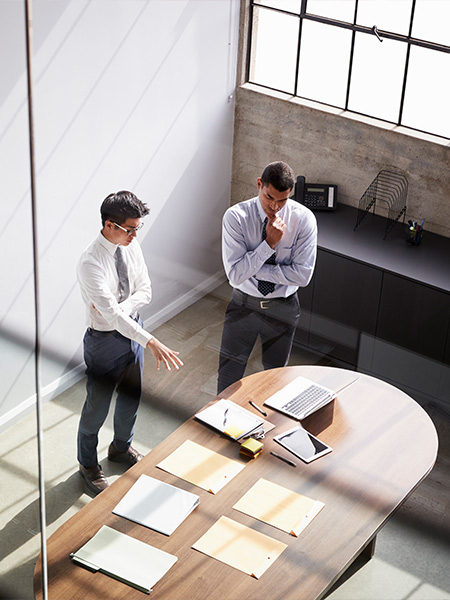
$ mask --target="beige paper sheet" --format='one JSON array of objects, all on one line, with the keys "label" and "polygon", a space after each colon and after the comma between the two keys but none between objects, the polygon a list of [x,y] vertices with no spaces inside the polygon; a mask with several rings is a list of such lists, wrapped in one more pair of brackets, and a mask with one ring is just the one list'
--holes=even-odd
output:
[{"label": "beige paper sheet", "polygon": [[223,516],[191,547],[201,552],[258,579],[283,552],[287,545]]},{"label": "beige paper sheet", "polygon": [[187,439],[184,443],[157,465],[157,467],[215,494],[221,489],[235,476],[245,467],[245,464],[228,458]]},{"label": "beige paper sheet", "polygon": [[320,511],[324,507],[323,503],[299,494],[281,486],[261,478],[250,489],[234,506],[233,508],[297,537]]}]

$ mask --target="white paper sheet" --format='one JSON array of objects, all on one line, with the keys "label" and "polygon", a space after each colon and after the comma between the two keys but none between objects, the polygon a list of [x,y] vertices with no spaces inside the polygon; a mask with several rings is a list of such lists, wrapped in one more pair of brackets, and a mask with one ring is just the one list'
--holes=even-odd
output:
[{"label": "white paper sheet", "polygon": [[177,560],[177,557],[156,548],[111,528],[103,525],[98,532],[79,550],[71,555],[72,560],[96,571],[100,571],[145,592],[150,593],[152,587],[161,579]]},{"label": "white paper sheet", "polygon": [[150,528],[166,535],[171,535],[184,520],[199,504],[199,496],[146,475],[142,474],[113,510],[113,513]]}]

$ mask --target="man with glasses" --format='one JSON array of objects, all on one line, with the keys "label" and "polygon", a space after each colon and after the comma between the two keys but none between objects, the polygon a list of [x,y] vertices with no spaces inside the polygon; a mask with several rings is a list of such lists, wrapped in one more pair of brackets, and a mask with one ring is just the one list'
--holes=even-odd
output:
[{"label": "man with glasses", "polygon": [[83,407],[78,430],[78,452],[79,470],[90,491],[97,494],[109,486],[97,457],[98,433],[107,416],[113,392],[117,391],[114,415],[114,437],[108,449],[108,459],[123,462],[131,467],[143,457],[131,444],[142,387],[142,376],[145,348],[149,348],[155,357],[157,369],[163,364],[167,370],[177,369],[183,364],[176,353],[143,329],[138,310],[150,302],[152,294],[150,281],[140,245],[136,239],[137,233],[143,226],[142,218],[149,213],[149,208],[131,192],[121,191],[110,195],[101,204],[102,229],[97,237],[83,253],[78,264],[77,274],[82,296],[86,306],[87,330],[84,337],[84,357],[87,368],[86,399]]}]

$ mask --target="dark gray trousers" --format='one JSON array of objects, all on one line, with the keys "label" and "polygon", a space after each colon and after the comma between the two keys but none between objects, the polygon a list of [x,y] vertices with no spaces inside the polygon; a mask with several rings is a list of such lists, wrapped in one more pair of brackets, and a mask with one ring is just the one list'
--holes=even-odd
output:
[{"label": "dark gray trousers", "polygon": [[88,329],[84,337],[84,356],[87,368],[87,380],[86,384],[87,394],[80,418],[78,434],[78,462],[87,468],[98,464],[97,449],[99,431],[107,416],[114,391],[117,391],[114,415],[114,447],[120,452],[125,452],[131,444],[141,394],[144,357],[144,348],[136,342],[126,338],[116,331],[104,332]]},{"label": "dark gray trousers", "polygon": [[259,335],[262,343],[262,360],[264,369],[268,369],[286,366],[289,360],[295,331],[300,313],[300,308],[297,293],[287,298],[266,299],[253,297],[234,289],[231,300],[227,308],[225,317],[219,361],[218,382],[217,393],[219,394],[227,387],[243,377],[249,356]]}]

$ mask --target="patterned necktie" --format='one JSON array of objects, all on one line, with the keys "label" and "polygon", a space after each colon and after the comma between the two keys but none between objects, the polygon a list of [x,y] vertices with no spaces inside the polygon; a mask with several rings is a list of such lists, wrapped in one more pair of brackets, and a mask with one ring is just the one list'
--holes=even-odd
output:
[{"label": "patterned necktie", "polygon": [[129,283],[127,267],[123,257],[122,248],[118,245],[115,254],[116,265],[119,281],[119,303],[126,299],[129,295]]},{"label": "patterned necktie", "polygon": [[[274,291],[275,283],[258,280],[258,291],[264,296],[265,296]],[[275,257],[275,251],[265,262],[264,264],[272,264],[272,265],[276,264]],[[266,228],[268,219],[266,216],[264,223],[262,234],[262,240],[266,240]]]}]

